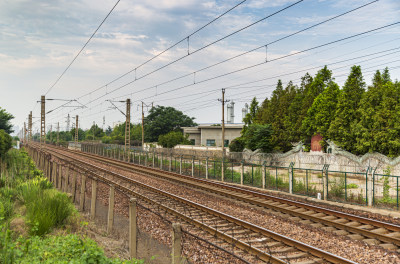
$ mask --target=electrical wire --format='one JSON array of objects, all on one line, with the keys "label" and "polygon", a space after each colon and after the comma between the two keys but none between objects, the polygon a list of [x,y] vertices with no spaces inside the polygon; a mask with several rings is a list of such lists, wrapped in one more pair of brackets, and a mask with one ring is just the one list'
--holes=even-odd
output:
[{"label": "electrical wire", "polygon": [[81,49],[76,55],[67,67],[57,79],[53,84],[47,91],[45,94],[46,95],[48,94],[59,81],[68,70],[78,57],[91,40],[103,24],[109,16],[113,11],[120,1],[121,0],[117,0],[117,1],[110,11],[90,37]]}]

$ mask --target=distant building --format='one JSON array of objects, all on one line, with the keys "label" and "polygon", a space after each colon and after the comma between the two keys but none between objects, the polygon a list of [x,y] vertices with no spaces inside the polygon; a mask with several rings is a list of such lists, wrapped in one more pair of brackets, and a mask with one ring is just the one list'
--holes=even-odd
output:
[{"label": "distant building", "polygon": [[[220,123],[216,125],[201,125],[194,127],[184,127],[182,128],[185,135],[189,135],[188,139],[195,145],[200,146],[222,146],[222,127]],[[225,124],[225,146],[229,145],[234,138],[240,137],[240,133],[244,125],[245,124]]]}]

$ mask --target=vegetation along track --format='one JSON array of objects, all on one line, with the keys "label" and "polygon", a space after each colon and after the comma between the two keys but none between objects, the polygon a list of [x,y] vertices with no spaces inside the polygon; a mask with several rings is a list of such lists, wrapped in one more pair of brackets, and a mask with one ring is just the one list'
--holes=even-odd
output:
[{"label": "vegetation along track", "polygon": [[68,162],[80,170],[99,178],[109,184],[113,184],[123,191],[137,197],[155,210],[166,212],[171,215],[178,218],[190,226],[194,226],[205,232],[204,238],[210,241],[217,238],[226,242],[221,246],[231,250],[233,244],[237,250],[233,251],[251,263],[355,263],[348,260],[273,232],[261,227],[217,211],[210,208],[142,183],[130,178],[81,160],[74,155],[75,153],[68,152],[63,149],[47,148],[43,149],[57,158]]},{"label": "vegetation along track", "polygon": [[345,235],[352,239],[360,240],[373,245],[378,245],[386,249],[395,250],[400,252],[400,226],[398,225],[355,215],[300,202],[270,195],[240,187],[211,180],[201,179],[169,172],[108,158],[93,154],[77,151],[73,151],[73,153],[101,162],[132,172],[145,174],[165,179],[183,184],[237,200],[255,205],[289,215],[294,220],[298,220],[306,224],[311,224],[317,227],[321,227],[328,231],[331,231],[339,235]]}]

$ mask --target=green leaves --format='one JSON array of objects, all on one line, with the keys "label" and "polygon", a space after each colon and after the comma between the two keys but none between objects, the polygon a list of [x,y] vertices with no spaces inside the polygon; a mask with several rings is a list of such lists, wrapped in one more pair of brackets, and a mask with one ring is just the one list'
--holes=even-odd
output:
[{"label": "green leaves", "polygon": [[158,144],[165,148],[172,148],[179,144],[184,144],[189,145],[192,143],[187,139],[188,137],[188,135],[185,137],[182,132],[178,131],[172,131],[164,135],[160,135],[158,139]]},{"label": "green leaves", "polygon": [[181,127],[188,127],[195,126],[194,118],[192,118],[184,114],[180,111],[172,107],[156,106],[151,109],[149,114],[145,120],[145,140],[148,142],[156,142],[160,136],[168,133],[172,131],[179,131]]},{"label": "green leaves", "polygon": [[10,124],[10,119],[11,121],[14,117],[14,116],[6,112],[4,108],[3,110],[0,106],[0,130],[4,130],[7,134],[9,134],[13,132],[12,128],[12,124]]}]

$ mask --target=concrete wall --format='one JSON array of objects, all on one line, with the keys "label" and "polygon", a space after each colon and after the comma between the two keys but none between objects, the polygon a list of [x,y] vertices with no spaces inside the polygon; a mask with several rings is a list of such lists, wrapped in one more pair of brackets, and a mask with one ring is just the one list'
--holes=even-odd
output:
[{"label": "concrete wall", "polygon": [[[214,128],[202,128],[201,141],[201,145],[207,146],[207,139],[214,139],[215,141],[215,145],[218,146],[222,146],[222,127],[218,126]],[[240,136],[241,128],[229,128],[225,127],[225,140],[229,140],[229,143],[234,139]]]}]

